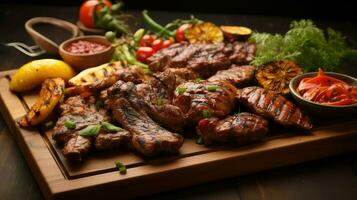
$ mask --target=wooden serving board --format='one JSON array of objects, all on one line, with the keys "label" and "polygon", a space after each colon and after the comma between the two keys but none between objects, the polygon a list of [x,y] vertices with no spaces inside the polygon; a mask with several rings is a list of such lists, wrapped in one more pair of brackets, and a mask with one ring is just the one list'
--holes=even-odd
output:
[{"label": "wooden serving board", "polygon": [[[344,119],[319,120],[313,119],[316,128],[308,134],[302,131],[272,125],[269,136],[263,142],[251,145],[241,146],[218,146],[210,148],[195,144],[194,136],[185,137],[185,142],[178,155],[164,156],[151,159],[146,159],[128,150],[117,150],[105,152],[91,152],[87,158],[81,163],[70,163],[63,157],[59,148],[51,139],[51,132],[43,131],[39,128],[23,129],[17,125],[16,120],[23,116],[36,100],[37,92],[22,94],[12,93],[9,89],[9,82],[14,71],[0,72],[0,110],[15,139],[22,151],[46,199],[56,199],[81,198],[84,194],[86,199],[93,199],[114,197],[119,198],[128,198],[151,194],[201,183],[208,181],[230,177],[297,163],[357,150],[357,116],[349,116]],[[115,161],[119,161],[126,165],[128,170],[126,175],[120,175],[115,167]]]}]

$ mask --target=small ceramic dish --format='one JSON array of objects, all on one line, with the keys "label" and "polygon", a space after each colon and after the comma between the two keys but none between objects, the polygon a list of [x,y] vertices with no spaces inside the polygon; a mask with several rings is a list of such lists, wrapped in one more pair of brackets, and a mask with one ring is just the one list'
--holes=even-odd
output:
[{"label": "small ceramic dish", "polygon": [[[79,71],[106,63],[110,61],[114,52],[114,49],[111,43],[104,38],[106,37],[100,36],[96,36],[92,35],[94,36],[83,36],[70,39],[62,43],[59,48],[59,52],[64,61],[74,68],[78,71]],[[83,41],[94,42],[108,47],[100,51],[92,53],[84,53],[82,54],[72,53],[67,50],[67,47],[74,42],[80,41],[79,40]]]},{"label": "small ceramic dish", "polygon": [[[317,76],[317,72],[310,72],[312,73],[307,73],[294,77],[290,82],[289,87],[291,94],[299,106],[305,111],[309,112],[310,114],[322,117],[329,117],[340,116],[346,114],[357,114],[357,104],[340,106],[325,105],[311,101],[307,100],[300,96],[296,90],[301,80],[308,77],[313,77]],[[357,79],[353,77],[346,75],[338,73],[330,72],[325,72],[325,74],[346,82],[348,84],[353,86],[357,86]]]}]

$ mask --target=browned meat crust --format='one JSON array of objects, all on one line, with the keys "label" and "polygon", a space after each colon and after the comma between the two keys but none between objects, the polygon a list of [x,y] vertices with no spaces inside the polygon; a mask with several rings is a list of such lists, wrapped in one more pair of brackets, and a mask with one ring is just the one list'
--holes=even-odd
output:
[{"label": "browned meat crust", "polygon": [[173,105],[179,107],[182,111],[184,113],[184,117],[188,125],[194,125],[207,114],[213,117],[221,118],[226,116],[233,110],[235,102],[236,88],[232,85],[227,82],[222,81],[212,82],[203,81],[197,82],[191,81],[184,83],[177,87],[173,101]]},{"label": "browned meat crust", "polygon": [[196,128],[198,134],[202,136],[204,141],[205,145],[208,145],[215,141],[220,142],[235,142],[239,144],[243,144],[252,143],[260,140],[267,134],[268,130],[268,121],[262,117],[254,114],[248,113],[240,113],[233,116],[229,116],[226,118],[221,120],[217,118],[202,119]]},{"label": "browned meat crust", "polygon": [[206,78],[216,73],[217,71],[227,69],[232,63],[243,64],[248,64],[252,59],[255,53],[255,44],[238,42],[231,44],[220,43],[212,44],[189,44],[185,42],[182,42],[161,50],[148,59],[149,64],[151,71],[163,71],[168,68],[185,68],[190,69],[196,73],[202,78]]},{"label": "browned meat crust", "polygon": [[93,138],[91,137],[83,137],[79,135],[77,133],[72,137],[70,138],[62,150],[64,156],[72,160],[82,160],[85,155],[90,151],[92,143],[93,143]]},{"label": "browned meat crust", "polygon": [[247,66],[242,66],[232,65],[229,69],[225,70],[218,71],[216,74],[207,79],[209,81],[227,81],[232,84],[238,87],[239,87],[248,83],[254,79],[255,67],[246,65]]},{"label": "browned meat crust", "polygon": [[122,131],[111,133],[103,132],[99,133],[95,139],[95,148],[98,150],[103,150],[119,148],[127,145],[131,138],[131,134],[127,131],[125,130],[120,130]]},{"label": "browned meat crust", "polygon": [[242,103],[250,108],[254,112],[269,119],[271,119],[278,123],[282,125],[289,126],[296,126],[306,130],[312,130],[313,126],[308,116],[304,115],[298,107],[288,100],[282,96],[272,91],[266,90],[262,88],[253,86],[238,90],[237,95],[237,99]]}]

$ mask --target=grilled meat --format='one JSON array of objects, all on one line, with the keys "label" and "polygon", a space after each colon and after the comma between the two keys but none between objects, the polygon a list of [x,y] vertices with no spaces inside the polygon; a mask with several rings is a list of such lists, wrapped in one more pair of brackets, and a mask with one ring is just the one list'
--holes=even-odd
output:
[{"label": "grilled meat", "polygon": [[74,86],[70,88],[67,89],[67,95],[71,96],[80,94],[85,92],[89,92],[94,93],[97,91],[99,91],[109,87],[115,83],[119,80],[125,81],[128,82],[133,82],[137,84],[142,82],[148,79],[148,78],[145,74],[142,68],[134,65],[132,66],[123,65],[122,67],[118,68],[116,68],[116,71],[111,73],[109,76],[101,80],[96,81],[92,83],[84,84],[80,86]]},{"label": "grilled meat", "polygon": [[[104,110],[97,111],[94,106],[94,102],[89,102],[90,100],[86,101],[80,96],[75,96],[67,99],[65,103],[61,105],[62,112],[60,117],[56,123],[55,127],[54,127],[52,136],[55,141],[62,143],[66,143],[70,139],[76,135],[76,131],[80,130],[90,125],[97,124],[103,121],[109,121],[109,117]],[[64,125],[67,120],[71,121],[75,124],[75,128],[71,129]]]},{"label": "grilled meat", "polygon": [[254,73],[256,68],[253,66],[247,66],[249,65],[243,66],[238,66],[233,64],[229,69],[225,70],[218,71],[215,75],[212,76],[208,79],[207,80],[212,82],[213,81],[227,81],[232,84],[238,87],[247,83],[253,80],[254,77]]},{"label": "grilled meat", "polygon": [[173,105],[179,107],[182,111],[187,124],[190,125],[194,124],[200,120],[208,115],[220,118],[224,117],[230,113],[234,107],[235,100],[236,88],[232,85],[227,82],[222,81],[212,82],[203,81],[197,82],[189,81],[178,86],[175,92],[175,95],[173,101]]},{"label": "grilled meat", "polygon": [[308,130],[312,129],[313,125],[312,125],[308,116],[304,115],[298,107],[291,102],[286,99],[282,96],[272,91],[257,87],[249,87],[242,89],[238,90],[237,94],[237,98],[240,102],[249,107],[252,111],[269,119],[271,119],[282,125],[289,126],[296,126]]},{"label": "grilled meat", "polygon": [[93,138],[91,137],[83,137],[79,135],[77,132],[74,136],[69,139],[62,150],[63,155],[69,159],[76,160],[82,160],[85,155],[90,151],[93,142]]},{"label": "grilled meat", "polygon": [[136,109],[124,98],[120,98],[115,97],[107,102],[109,104],[114,116],[115,120],[119,123],[126,129],[132,133],[131,145],[139,152],[147,156],[152,156],[163,153],[176,153],[183,144],[183,138],[180,134],[173,133],[161,127],[152,120],[144,111],[140,109]]},{"label": "grilled meat", "polygon": [[214,74],[220,70],[227,69],[230,65],[232,63],[246,64],[250,62],[255,53],[255,45],[247,43],[239,43],[239,42],[232,44],[219,43],[211,44],[190,44],[183,42],[161,50],[148,59],[149,64],[151,71],[163,71],[168,68],[187,68],[192,70],[198,74],[201,78],[206,78]]},{"label": "grilled meat", "polygon": [[235,142],[239,144],[243,144],[252,143],[260,140],[267,134],[268,130],[268,121],[262,117],[254,114],[244,112],[233,116],[229,116],[226,118],[221,120],[217,118],[210,118],[201,120],[196,128],[198,134],[202,136],[204,141],[205,145],[210,145],[213,141],[222,142]]},{"label": "grilled meat", "polygon": [[194,80],[200,77],[199,76],[197,73],[190,69],[186,68],[169,68],[164,71],[165,72],[159,72],[164,74],[167,73],[171,73],[175,75],[175,88],[179,85],[190,80]]},{"label": "grilled meat", "polygon": [[131,138],[131,134],[127,131],[126,130],[123,130],[113,133],[106,132],[102,132],[97,135],[95,139],[95,148],[98,150],[102,150],[113,149],[121,147],[128,144],[129,143]]}]

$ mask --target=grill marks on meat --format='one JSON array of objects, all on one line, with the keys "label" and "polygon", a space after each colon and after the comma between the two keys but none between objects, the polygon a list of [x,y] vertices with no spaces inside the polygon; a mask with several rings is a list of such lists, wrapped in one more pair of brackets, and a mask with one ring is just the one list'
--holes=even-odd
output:
[{"label": "grill marks on meat", "polygon": [[168,68],[187,68],[192,70],[198,74],[203,78],[206,78],[221,70],[227,69],[232,63],[243,64],[249,63],[252,59],[255,53],[255,44],[237,42],[232,44],[219,43],[213,44],[189,44],[185,42],[182,42],[161,50],[148,59],[149,64],[151,71],[163,71]]},{"label": "grill marks on meat", "polygon": [[248,87],[237,91],[237,98],[240,102],[249,107],[252,111],[269,119],[271,119],[282,125],[289,126],[296,126],[302,128],[306,130],[312,130],[313,126],[308,116],[304,115],[298,107],[291,102],[286,99],[282,96],[272,91],[266,90],[262,88],[258,87]]},{"label": "grill marks on meat", "polygon": [[109,104],[115,118],[125,129],[129,130],[132,134],[131,145],[139,152],[147,156],[152,156],[163,153],[176,153],[183,144],[183,138],[180,134],[173,133],[161,127],[157,124],[142,110],[134,108],[131,103],[124,98],[114,98],[109,100],[110,102]]},{"label": "grill marks on meat", "polygon": [[221,120],[217,118],[202,119],[196,128],[198,134],[202,136],[206,146],[215,141],[220,142],[235,142],[239,144],[244,144],[256,142],[260,140],[267,134],[268,130],[268,121],[262,117],[254,114],[244,112],[233,116],[229,116],[226,118]]},{"label": "grill marks on meat", "polygon": [[255,71],[256,68],[254,66],[250,66],[246,65],[247,66],[242,66],[232,65],[230,69],[224,70],[219,71],[208,79],[207,80],[212,82],[215,81],[226,81],[238,87],[243,85],[253,80]]},{"label": "grill marks on meat", "polygon": [[[235,100],[236,88],[232,85],[227,82],[222,81],[212,82],[203,81],[199,82],[194,82],[190,81],[180,85],[176,91],[173,101],[173,105],[179,107],[182,111],[187,124],[190,125],[194,124],[204,117],[203,112],[208,112],[211,116],[220,118],[224,117],[230,113],[234,109]],[[180,89],[185,91],[180,94],[179,91]]]},{"label": "grill marks on meat", "polygon": [[[78,134],[78,131],[85,128],[89,125],[94,125],[104,121],[108,122],[110,120],[105,110],[101,109],[97,111],[94,105],[94,98],[90,98],[90,99],[86,101],[80,96],[75,96],[67,99],[65,103],[61,105],[62,112],[60,117],[57,122],[53,130],[52,137],[57,142],[64,144],[62,151],[65,156],[71,159],[81,160],[83,156],[87,154],[90,150],[94,141],[95,147],[99,150],[101,150],[119,147],[131,138],[130,133],[124,130],[116,133],[107,133],[103,131],[95,138],[91,137],[83,137]],[[72,129],[66,127],[64,123],[68,120],[72,121],[76,126]]]}]

